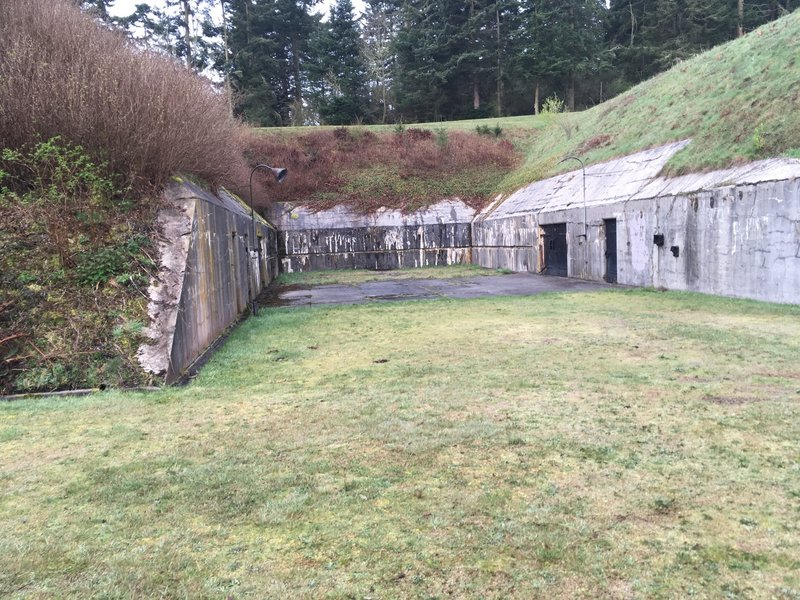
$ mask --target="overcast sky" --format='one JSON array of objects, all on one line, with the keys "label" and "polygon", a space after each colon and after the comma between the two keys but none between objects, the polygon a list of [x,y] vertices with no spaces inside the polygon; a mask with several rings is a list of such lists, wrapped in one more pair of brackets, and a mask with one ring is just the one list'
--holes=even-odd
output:
[{"label": "overcast sky", "polygon": [[[163,6],[163,0],[116,0],[114,7],[109,11],[116,16],[126,16],[133,13],[137,4],[146,3],[152,6]],[[334,0],[323,0],[314,8],[314,12],[319,13],[329,14],[330,8],[334,3]],[[362,0],[353,0],[353,4],[355,9],[356,15],[360,14],[363,8],[364,4]],[[219,3],[215,1],[215,15],[219,15]]]}]

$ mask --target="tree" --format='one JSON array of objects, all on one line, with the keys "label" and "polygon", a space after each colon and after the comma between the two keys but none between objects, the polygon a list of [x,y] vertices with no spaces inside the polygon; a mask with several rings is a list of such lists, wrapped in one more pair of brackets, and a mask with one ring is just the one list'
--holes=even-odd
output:
[{"label": "tree", "polygon": [[228,0],[229,14],[228,38],[231,57],[231,84],[237,97],[236,112],[259,125],[303,124],[304,91],[306,75],[302,65],[308,58],[308,41],[315,23],[308,11],[313,3],[309,0]]},{"label": "tree", "polygon": [[[212,0],[167,0],[162,6],[156,6],[145,3],[137,4],[133,13],[127,16],[110,19],[116,24],[125,29],[131,37],[146,45],[182,60],[189,69],[200,72],[212,66],[221,51],[219,43],[219,28],[214,24],[211,14]],[[92,0],[96,4],[105,0]]]},{"label": "tree", "polygon": [[560,81],[566,97],[566,106],[571,111],[575,109],[576,101],[575,91],[577,79],[598,75],[603,67],[607,59],[606,47],[604,41],[605,4],[603,0],[541,0],[542,14],[545,18],[540,33],[540,42],[546,50],[538,53],[543,63],[542,70]]},{"label": "tree", "polygon": [[472,91],[472,80],[461,77],[466,72],[459,59],[464,55],[468,40],[463,35],[469,15],[469,5],[455,0],[445,0],[438,2],[431,0],[408,0],[402,6],[400,25],[395,43],[397,57],[396,82],[397,107],[405,118],[412,120],[436,120],[464,116],[469,109],[464,100]]},{"label": "tree", "polygon": [[79,0],[79,4],[82,9],[91,14],[102,21],[110,24],[114,24],[114,20],[109,13],[109,8],[113,7],[115,0]]},{"label": "tree", "polygon": [[396,2],[383,0],[368,0],[362,19],[362,36],[363,40],[362,53],[366,66],[370,98],[370,112],[380,115],[380,123],[386,123],[388,114],[393,105],[393,75],[396,59],[394,48],[394,41],[397,32],[398,6]]},{"label": "tree", "polygon": [[353,15],[353,6],[351,0],[338,0],[331,9],[328,23],[320,23],[314,43],[315,59],[310,70],[311,76],[317,83],[316,106],[322,122],[336,125],[349,124],[361,119],[366,115],[368,91],[366,65],[362,55],[360,33]]}]

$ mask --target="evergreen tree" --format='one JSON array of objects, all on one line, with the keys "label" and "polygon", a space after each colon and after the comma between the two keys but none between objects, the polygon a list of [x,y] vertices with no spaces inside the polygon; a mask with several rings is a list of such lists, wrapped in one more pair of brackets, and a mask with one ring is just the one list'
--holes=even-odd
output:
[{"label": "evergreen tree", "polygon": [[308,57],[308,41],[315,21],[308,12],[312,3],[308,0],[229,0],[228,38],[230,53],[231,84],[237,97],[236,112],[255,124],[270,125],[302,124],[305,119],[303,114],[305,81],[306,77],[302,65]]},{"label": "evergreen tree", "polygon": [[317,83],[318,88],[315,101],[322,123],[337,125],[350,124],[365,117],[367,110],[367,99],[368,95],[366,65],[362,56],[360,32],[353,15],[353,6],[351,0],[338,0],[331,10],[328,23],[321,23],[313,44],[316,57],[310,68],[310,75]]},{"label": "evergreen tree", "polygon": [[393,76],[396,59],[394,48],[394,41],[397,31],[397,13],[399,9],[397,2],[384,0],[367,0],[365,12],[362,17],[362,30],[363,44],[362,51],[367,72],[370,101],[369,111],[377,122],[386,123],[394,104]]},{"label": "evergreen tree", "polygon": [[549,54],[543,57],[547,70],[560,82],[566,98],[565,103],[568,110],[573,111],[576,105],[576,80],[598,75],[603,67],[606,59],[604,37],[605,4],[603,0],[547,0],[542,3],[548,17],[546,38]]},{"label": "evergreen tree", "polygon": [[397,58],[396,81],[397,106],[404,118],[410,120],[434,120],[463,116],[465,104],[463,100],[466,96],[463,91],[472,89],[470,80],[464,81],[456,77],[461,68],[459,60],[464,53],[468,41],[462,36],[469,16],[468,4],[453,0],[408,0],[403,6],[400,25],[395,44]]}]

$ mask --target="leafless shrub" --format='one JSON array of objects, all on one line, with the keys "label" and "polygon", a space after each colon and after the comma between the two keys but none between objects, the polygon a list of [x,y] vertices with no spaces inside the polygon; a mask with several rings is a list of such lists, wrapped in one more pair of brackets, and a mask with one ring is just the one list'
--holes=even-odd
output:
[{"label": "leafless shrub", "polygon": [[109,167],[135,186],[161,184],[178,172],[193,174],[213,184],[226,184],[241,189],[247,173],[241,152],[242,128],[228,113],[226,99],[212,89],[211,84],[165,56],[138,47],[119,33],[101,27],[68,0],[1,0],[0,5],[0,147],[18,148],[57,136],[82,147],[98,160],[108,161]]},{"label": "leafless shrub", "polygon": [[[462,182],[452,189],[453,193],[478,205],[489,198],[475,198],[471,190],[478,179],[510,170],[517,164],[519,157],[511,143],[460,131],[448,132],[447,144],[439,144],[432,133],[413,133],[427,130],[411,129],[403,133],[376,135],[370,131],[355,136],[347,129],[319,130],[296,135],[253,133],[247,143],[246,156],[252,165],[262,162],[289,168],[291,176],[278,188],[265,195],[257,194],[255,205],[264,205],[265,199],[295,202],[311,202],[323,208],[341,201],[366,210],[378,206],[406,207],[415,199],[392,190],[392,183],[401,180],[419,182],[413,188],[417,196],[427,194],[429,201],[437,201],[441,179]],[[358,183],[366,173],[380,168],[386,184],[376,199],[374,187]]]}]

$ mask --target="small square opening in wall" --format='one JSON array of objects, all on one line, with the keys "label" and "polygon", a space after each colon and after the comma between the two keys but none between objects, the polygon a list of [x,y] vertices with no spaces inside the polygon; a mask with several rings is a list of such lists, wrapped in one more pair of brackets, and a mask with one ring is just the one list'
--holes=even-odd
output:
[{"label": "small square opening in wall", "polygon": [[680,254],[680,251],[679,246],[671,246],[670,250],[673,256],[677,258]]},{"label": "small square opening in wall", "polygon": [[663,247],[665,242],[665,238],[663,234],[655,234],[653,237],[653,242],[656,246],[661,247]]}]

